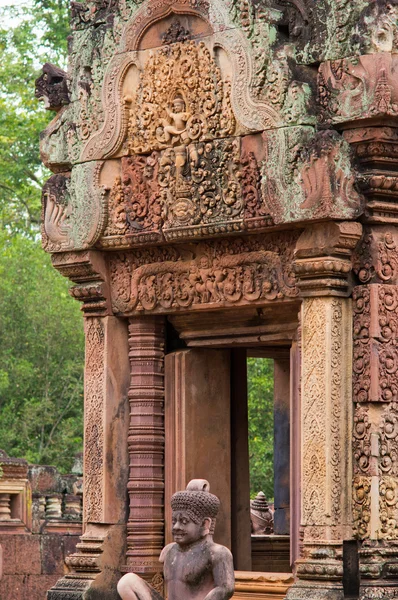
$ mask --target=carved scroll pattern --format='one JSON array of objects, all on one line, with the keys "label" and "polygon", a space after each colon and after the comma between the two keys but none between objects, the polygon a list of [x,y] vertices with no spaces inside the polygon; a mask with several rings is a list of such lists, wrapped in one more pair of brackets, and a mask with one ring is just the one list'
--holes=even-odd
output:
[{"label": "carved scroll pattern", "polygon": [[86,351],[85,374],[85,441],[84,464],[84,487],[85,491],[84,502],[84,521],[97,522],[102,521],[103,503],[103,491],[102,472],[104,461],[104,432],[103,415],[105,398],[104,381],[105,337],[104,326],[100,318],[88,318],[86,325]]},{"label": "carved scroll pattern", "polygon": [[144,577],[150,582],[161,569],[158,559],[164,542],[164,367],[164,326],[162,317],[143,317],[129,320],[129,354],[131,369],[131,379],[129,392],[130,412],[130,421],[128,441],[130,464],[128,491],[130,499],[130,512],[127,525],[127,569]]},{"label": "carved scroll pattern", "polygon": [[[398,387],[397,341],[398,293],[398,286],[374,283],[357,287],[353,291],[354,311],[354,361],[353,378],[354,400],[358,403],[355,410],[353,443],[355,476],[353,491],[355,533],[360,538],[374,537],[376,528],[378,539],[398,539],[398,454],[397,449],[398,427],[398,407],[397,403]],[[385,268],[391,259],[385,249],[385,237],[375,246],[373,237],[368,236],[369,257],[383,253]],[[367,279],[366,273],[380,274],[380,266],[373,270],[371,262],[366,271],[361,271]],[[384,271],[390,278],[393,272],[389,269]],[[371,530],[370,522],[376,523]]]},{"label": "carved scroll pattern", "polygon": [[347,386],[345,350],[350,347],[345,332],[348,315],[347,301],[339,298],[315,298],[304,299],[303,316],[303,365],[302,386],[303,408],[303,523],[306,527],[308,539],[315,534],[316,526],[331,526],[330,530],[340,539],[339,527],[344,525],[348,518],[343,493],[350,468],[341,466],[345,454],[342,444],[346,437],[349,417],[341,410],[346,402]]}]

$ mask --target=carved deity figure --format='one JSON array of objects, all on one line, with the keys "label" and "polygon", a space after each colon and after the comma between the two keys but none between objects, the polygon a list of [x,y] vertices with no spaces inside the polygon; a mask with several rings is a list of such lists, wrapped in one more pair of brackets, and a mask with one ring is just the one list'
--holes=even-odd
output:
[{"label": "carved deity figure", "polygon": [[164,130],[164,137],[166,142],[170,142],[173,136],[177,136],[182,142],[188,137],[186,131],[186,125],[190,115],[186,110],[185,102],[181,96],[176,96],[173,101],[172,106],[172,110],[168,107],[165,108],[170,121],[163,119],[161,120]]},{"label": "carved deity figure", "polygon": [[[157,133],[158,138],[167,143],[171,143],[174,148],[174,163],[176,171],[176,178],[179,183],[183,175],[183,171],[187,161],[187,147],[190,143],[190,139],[187,130],[187,123],[191,115],[186,110],[186,105],[183,97],[177,94],[172,103],[172,108],[166,107],[168,119],[161,119],[161,124],[158,128]],[[191,159],[195,160],[195,157],[191,157]],[[189,152],[190,156],[193,151]]]},{"label": "carved deity figure", "polygon": [[[192,480],[184,491],[178,492],[172,496],[171,502],[172,512],[172,531],[175,542],[167,545],[162,551],[159,559],[164,565],[164,577],[167,588],[167,600],[228,600],[234,594],[234,572],[232,555],[227,548],[213,542],[215,522],[219,507],[219,499],[209,492],[209,483],[204,480]],[[128,573],[120,579],[117,588],[122,600],[163,600],[161,595],[136,574]]]}]

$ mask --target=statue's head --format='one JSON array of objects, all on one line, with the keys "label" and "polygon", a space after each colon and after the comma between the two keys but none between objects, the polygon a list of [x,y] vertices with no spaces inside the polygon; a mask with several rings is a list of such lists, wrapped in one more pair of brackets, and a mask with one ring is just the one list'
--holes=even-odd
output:
[{"label": "statue's head", "polygon": [[182,96],[176,96],[173,101],[173,110],[177,113],[186,111],[185,110],[185,102]]},{"label": "statue's head", "polygon": [[178,492],[173,495],[171,499],[172,515],[172,531],[175,542],[182,546],[188,545],[198,541],[208,535],[213,535],[215,527],[215,523],[220,504],[219,498],[209,492],[210,486],[206,480],[192,480],[188,485],[185,491]]}]

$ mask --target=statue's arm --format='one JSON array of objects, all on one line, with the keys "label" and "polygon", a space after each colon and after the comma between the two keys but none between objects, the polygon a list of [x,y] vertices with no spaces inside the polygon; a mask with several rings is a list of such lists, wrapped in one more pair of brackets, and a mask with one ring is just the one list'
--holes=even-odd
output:
[{"label": "statue's arm", "polygon": [[216,587],[207,594],[204,600],[227,600],[233,596],[235,580],[234,574],[233,559],[231,552],[225,546],[217,546],[212,553],[213,577]]},{"label": "statue's arm", "polygon": [[175,543],[170,543],[164,547],[161,553],[159,558],[159,562],[164,563],[169,552],[174,545],[175,547]]}]

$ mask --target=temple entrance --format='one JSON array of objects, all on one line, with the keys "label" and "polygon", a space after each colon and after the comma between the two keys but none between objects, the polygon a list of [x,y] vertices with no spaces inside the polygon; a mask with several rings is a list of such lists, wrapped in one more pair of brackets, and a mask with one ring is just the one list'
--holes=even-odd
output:
[{"label": "temple entrance", "polygon": [[[231,548],[238,580],[250,581],[255,573],[257,579],[261,573],[265,590],[269,573],[279,574],[285,584],[279,587],[285,593],[292,580],[292,565],[297,555],[299,514],[299,422],[298,393],[299,350],[296,339],[297,319],[287,319],[282,331],[277,314],[273,322],[258,314],[249,321],[246,315],[231,313],[218,323],[218,332],[207,327],[213,316],[209,313],[196,317],[190,316],[170,318],[168,349],[165,359],[166,493],[166,542],[171,541],[169,499],[176,490],[183,488],[192,477],[204,477],[210,481],[211,489],[221,498],[222,510],[218,520],[215,540]],[[249,454],[249,426],[248,394],[253,392],[248,385],[248,369],[257,370],[250,379],[253,383],[264,371],[273,381],[268,383],[271,402],[267,410],[261,403],[261,390],[256,390],[260,403],[256,406],[257,416],[263,411],[267,422],[269,479],[253,488],[250,481],[250,462],[260,459],[254,455],[253,442]],[[266,489],[270,506],[268,512],[261,493]]]}]

